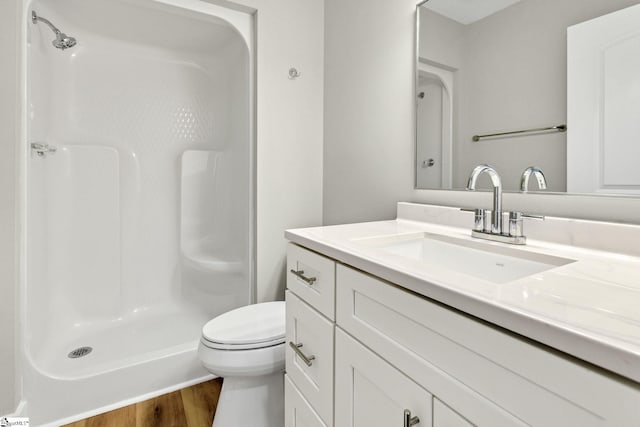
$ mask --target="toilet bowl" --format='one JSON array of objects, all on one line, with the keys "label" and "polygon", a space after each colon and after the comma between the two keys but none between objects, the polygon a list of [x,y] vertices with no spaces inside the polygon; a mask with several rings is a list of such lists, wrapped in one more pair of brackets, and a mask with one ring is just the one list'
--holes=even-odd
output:
[{"label": "toilet bowl", "polygon": [[199,359],[206,369],[213,374],[223,378],[223,383],[212,427],[237,427],[241,426],[264,427],[282,426],[284,422],[284,378],[285,356],[285,303],[281,301],[250,305],[227,312],[211,320],[203,327],[198,352]]}]

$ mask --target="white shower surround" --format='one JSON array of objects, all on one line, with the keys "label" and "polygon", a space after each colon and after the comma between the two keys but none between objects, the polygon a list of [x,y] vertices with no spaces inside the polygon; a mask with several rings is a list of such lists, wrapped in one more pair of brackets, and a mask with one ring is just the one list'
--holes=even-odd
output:
[{"label": "white shower surround", "polygon": [[[21,239],[21,352],[25,413],[34,425],[55,425],[204,379],[208,376],[197,360],[196,348],[202,324],[219,313],[251,302],[254,297],[254,181],[252,135],[253,74],[252,15],[194,0],[36,0],[25,8],[25,41],[23,60],[28,73],[25,89],[24,134],[22,206],[26,216]],[[50,45],[53,34],[44,26],[31,24],[27,17],[33,9],[79,41],[76,47],[62,52]],[[33,141],[56,145],[58,152],[41,157],[32,155],[26,147]],[[79,359],[67,359],[67,352],[84,345],[93,346],[93,353]]]}]

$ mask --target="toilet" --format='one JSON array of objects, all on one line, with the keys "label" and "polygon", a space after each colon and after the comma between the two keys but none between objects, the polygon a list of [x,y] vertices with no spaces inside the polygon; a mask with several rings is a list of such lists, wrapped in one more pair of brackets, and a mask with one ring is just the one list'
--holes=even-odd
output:
[{"label": "toilet", "polygon": [[279,301],[251,305],[232,310],[213,319],[204,326],[198,350],[199,359],[206,369],[213,374],[223,378],[223,383],[212,427],[237,427],[241,426],[264,427],[284,426],[284,379],[285,357],[285,302]]}]

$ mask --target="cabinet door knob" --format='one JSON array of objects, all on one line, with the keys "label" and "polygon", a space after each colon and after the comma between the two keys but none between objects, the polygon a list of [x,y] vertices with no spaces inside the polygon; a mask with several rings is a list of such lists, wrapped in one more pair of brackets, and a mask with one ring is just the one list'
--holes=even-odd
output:
[{"label": "cabinet door knob", "polygon": [[404,422],[403,427],[410,427],[415,425],[419,423],[420,421],[419,417],[416,416],[412,417],[411,411],[405,408],[404,413]]},{"label": "cabinet door knob", "polygon": [[290,346],[294,351],[303,361],[307,366],[312,366],[312,361],[315,360],[315,356],[312,355],[310,356],[305,355],[300,349],[304,345],[301,343],[297,343],[297,344],[291,341],[289,343]]},{"label": "cabinet door knob", "polygon": [[292,269],[289,271],[309,285],[313,285],[313,283],[318,279],[315,277],[306,277],[304,274],[304,270],[296,270]]}]

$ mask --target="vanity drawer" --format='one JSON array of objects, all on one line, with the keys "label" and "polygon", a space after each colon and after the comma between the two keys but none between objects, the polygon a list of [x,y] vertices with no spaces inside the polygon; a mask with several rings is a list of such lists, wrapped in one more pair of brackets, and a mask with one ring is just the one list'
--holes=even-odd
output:
[{"label": "vanity drawer", "polygon": [[291,243],[289,243],[287,250],[287,288],[331,320],[335,320],[335,261]]},{"label": "vanity drawer", "polygon": [[287,374],[310,404],[319,415],[325,424],[331,425],[333,417],[333,380],[334,358],[334,323],[328,320],[291,292],[286,291],[286,370]]},{"label": "vanity drawer", "polygon": [[312,408],[291,380],[288,375],[285,375],[285,420],[284,427],[327,427],[326,425]]},{"label": "vanity drawer", "polygon": [[492,326],[386,282],[341,265],[337,268],[337,326],[356,336],[367,346],[394,365],[403,367],[403,371],[439,399],[474,425],[501,426],[531,425],[538,426],[572,425],[587,426],[623,426],[640,425],[640,416],[636,409],[640,403],[637,389],[623,381],[615,381],[611,376],[575,360],[517,337],[500,328]]}]

